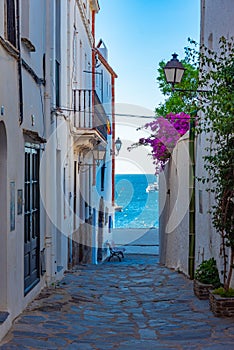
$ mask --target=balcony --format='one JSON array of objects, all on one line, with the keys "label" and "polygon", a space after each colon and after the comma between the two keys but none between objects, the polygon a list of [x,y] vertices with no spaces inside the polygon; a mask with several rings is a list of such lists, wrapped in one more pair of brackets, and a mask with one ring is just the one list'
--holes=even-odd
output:
[{"label": "balcony", "polygon": [[[91,148],[94,139],[102,142],[103,145],[106,145],[107,139],[107,116],[102,104],[94,90],[82,89],[73,90],[73,99],[74,121],[74,129],[75,133],[78,137],[76,142],[81,149],[82,145],[85,148]],[[94,101],[94,105],[92,108],[92,101]]]},{"label": "balcony", "polygon": [[80,90],[73,90],[73,97],[74,105],[73,103],[74,113],[74,124],[75,128],[80,128],[84,129],[88,128],[92,128],[92,90],[82,90],[78,89]]}]

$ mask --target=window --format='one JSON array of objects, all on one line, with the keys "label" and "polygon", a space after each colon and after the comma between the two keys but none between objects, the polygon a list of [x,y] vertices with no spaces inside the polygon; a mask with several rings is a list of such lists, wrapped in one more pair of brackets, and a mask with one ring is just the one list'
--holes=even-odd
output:
[{"label": "window", "polygon": [[208,46],[210,50],[213,50],[213,33],[210,33],[210,34],[208,38]]},{"label": "window", "polygon": [[55,86],[56,92],[55,90],[56,96],[56,107],[60,107],[60,73],[61,53],[61,2],[60,0],[56,0],[56,11],[55,30],[55,36],[56,34],[55,41],[56,39],[55,46],[55,56],[56,54],[55,61]]},{"label": "window", "polygon": [[60,63],[61,55],[61,0],[56,0],[56,14],[55,25],[56,45],[56,58]]},{"label": "window", "polygon": [[21,36],[29,39],[29,19],[30,15],[29,14],[29,9],[30,5],[29,0],[21,0]]},{"label": "window", "polygon": [[16,47],[16,22],[15,5],[15,1],[13,0],[5,0],[5,36],[8,41],[13,45]]},{"label": "window", "polygon": [[106,83],[107,93],[107,98],[110,98],[110,94],[111,88],[109,82]]},{"label": "window", "polygon": [[56,96],[56,107],[60,107],[60,65],[58,61],[56,59],[55,64],[55,86],[56,92],[55,90]]},{"label": "window", "polygon": [[66,169],[64,166],[63,171],[63,210],[64,218],[66,218]]},{"label": "window", "polygon": [[105,163],[101,168],[101,191],[104,191],[105,177],[105,170],[106,168]]}]

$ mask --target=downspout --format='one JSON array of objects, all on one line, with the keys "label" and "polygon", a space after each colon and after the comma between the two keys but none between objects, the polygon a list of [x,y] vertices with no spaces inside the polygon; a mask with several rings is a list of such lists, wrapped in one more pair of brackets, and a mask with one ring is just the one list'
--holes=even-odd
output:
[{"label": "downspout", "polygon": [[205,26],[206,6],[206,0],[201,0],[201,4],[200,17],[201,18],[200,21],[200,26],[201,30],[200,31],[200,45],[203,45],[204,43],[204,34]]},{"label": "downspout", "polygon": [[[196,226],[195,211],[196,207],[195,190],[195,165],[196,167],[195,160],[195,119],[197,115],[197,111],[191,112],[189,139],[189,154],[190,158],[189,175],[189,193],[190,197],[189,212],[189,248],[188,269],[190,278],[194,280],[195,264],[195,248],[196,240],[195,242]],[[200,27],[201,27],[200,36],[200,45],[204,44],[204,36],[205,18],[206,0],[201,0]]]},{"label": "downspout", "polygon": [[22,73],[22,68],[21,49],[20,30],[20,15],[19,4],[19,0],[17,0],[16,3],[16,22],[17,40],[17,44],[19,53],[18,58],[18,72],[19,92],[19,124],[20,126],[23,122],[23,92]]},{"label": "downspout", "polygon": [[[89,189],[92,195],[90,199],[90,203],[88,204],[93,207],[92,212],[93,217],[92,218],[92,233],[91,231],[92,238],[91,247],[92,245],[91,252],[91,258],[92,264],[97,264],[98,253],[97,234],[97,228],[96,217],[98,217],[98,213],[97,202],[94,206],[92,202],[93,198],[93,191],[92,186],[96,186],[96,166],[94,161],[94,164],[92,168],[92,185],[90,184],[91,187]],[[96,61],[95,54],[96,56],[95,41],[95,12],[96,11],[92,10],[92,36],[93,40],[92,49],[92,110],[92,129],[95,125],[95,107],[94,109],[95,101],[95,69]]]},{"label": "downspout", "polygon": [[189,155],[190,159],[189,166],[189,196],[190,200],[189,207],[189,247],[188,268],[190,279],[194,279],[195,263],[195,246],[196,240],[195,242],[196,237],[195,233],[195,210],[196,206],[195,197],[195,120],[197,112],[196,111],[191,113],[190,120],[189,143]]},{"label": "downspout", "polygon": [[[92,52],[92,129],[95,125],[95,107],[94,109],[95,101],[95,69],[96,61],[95,57],[96,53],[95,46],[95,12],[93,9],[92,14],[92,35],[93,39]],[[92,184],[95,185],[96,185],[96,167],[94,164],[93,169],[93,173]]]},{"label": "downspout", "polygon": [[[46,138],[48,139],[53,133],[56,127],[54,120],[53,122],[54,115],[51,114],[51,107],[54,106],[55,98],[54,89],[52,83],[54,80],[54,64],[55,60],[54,51],[55,51],[54,44],[54,30],[55,10],[53,1],[46,1],[46,45],[45,68],[46,66],[45,75],[46,80],[45,89],[45,104],[46,126]],[[46,151],[46,157],[45,161],[46,167],[43,181],[45,181],[45,203],[51,213],[52,217],[55,217],[54,213],[56,200],[56,181],[54,181],[56,173],[55,172],[55,159],[56,143],[53,136],[48,144],[47,142]],[[45,211],[45,236],[46,270],[46,282],[51,283],[55,278],[55,249],[54,238],[55,230],[49,216]]]},{"label": "downspout", "polygon": [[92,52],[92,128],[94,125],[94,110],[95,98],[94,94],[95,88],[95,68],[96,62],[95,57],[96,53],[95,46],[95,12],[93,9],[92,14],[92,35],[93,39]]},{"label": "downspout", "polygon": [[112,76],[111,80],[112,82],[112,151],[113,149],[112,156],[112,205],[114,208],[115,204],[115,79],[113,75]]}]

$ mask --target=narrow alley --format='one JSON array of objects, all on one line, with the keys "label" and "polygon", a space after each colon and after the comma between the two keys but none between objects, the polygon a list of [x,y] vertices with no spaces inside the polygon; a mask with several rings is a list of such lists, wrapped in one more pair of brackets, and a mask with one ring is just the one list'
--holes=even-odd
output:
[{"label": "narrow alley", "polygon": [[192,282],[182,274],[160,266],[156,255],[133,255],[127,254],[122,262],[113,261],[95,265],[80,265],[74,270],[67,272],[64,278],[58,285],[46,288],[42,292],[15,321],[13,327],[0,344],[1,350],[26,349],[77,349],[86,350],[97,349],[101,350],[110,349],[158,349],[215,349],[229,350],[233,349],[234,339],[233,318],[216,318],[209,310],[209,302],[198,300],[193,293]]}]

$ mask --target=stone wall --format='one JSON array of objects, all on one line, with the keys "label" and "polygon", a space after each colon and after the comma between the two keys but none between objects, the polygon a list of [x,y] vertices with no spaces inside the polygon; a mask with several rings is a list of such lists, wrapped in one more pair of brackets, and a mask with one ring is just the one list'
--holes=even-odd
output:
[{"label": "stone wall", "polygon": [[225,316],[232,317],[234,316],[234,298],[225,298],[218,295],[216,295],[211,292],[210,291],[209,300],[210,308],[212,312],[213,312],[215,316],[221,317]]}]

